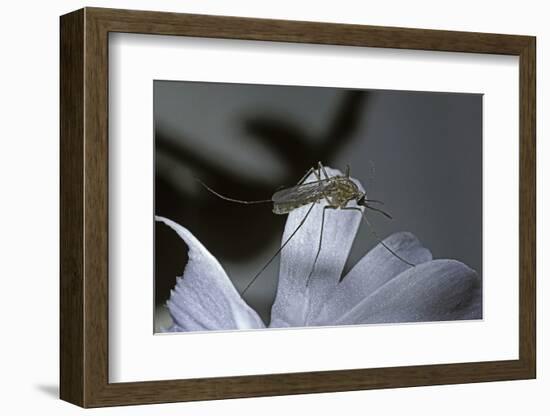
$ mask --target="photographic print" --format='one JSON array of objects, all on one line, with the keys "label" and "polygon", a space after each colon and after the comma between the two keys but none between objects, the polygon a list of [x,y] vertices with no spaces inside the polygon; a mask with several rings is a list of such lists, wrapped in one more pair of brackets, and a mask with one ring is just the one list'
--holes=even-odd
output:
[{"label": "photographic print", "polygon": [[155,239],[154,256],[155,332],[223,331],[355,325],[420,323],[482,319],[482,95],[465,93],[350,89],[322,87],[155,80],[154,85]]},{"label": "photographic print", "polygon": [[97,407],[530,379],[536,378],[536,38],[532,36],[265,19],[85,7],[60,17],[60,399],[84,407]]}]

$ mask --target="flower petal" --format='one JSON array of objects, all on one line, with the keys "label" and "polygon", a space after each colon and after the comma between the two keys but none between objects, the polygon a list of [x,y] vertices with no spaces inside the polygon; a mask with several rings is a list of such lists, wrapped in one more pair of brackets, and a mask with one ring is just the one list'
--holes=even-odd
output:
[{"label": "flower petal", "polygon": [[178,277],[176,286],[172,291],[167,305],[174,323],[169,332],[184,331],[223,330],[264,328],[265,326],[257,313],[246,304],[233,285],[218,261],[186,228],[168,219],[156,216],[156,220],[162,222],[174,230],[185,242],[189,248],[188,261],[182,277]]},{"label": "flower petal", "polygon": [[[382,244],[378,244],[361,259],[344,278],[326,301],[314,320],[312,325],[334,322],[365,298],[386,283],[410,267],[385,248]],[[423,246],[413,234],[408,232],[400,232],[391,235],[384,240],[384,244],[388,246],[396,253],[404,259],[416,265],[432,260],[431,252]]]},{"label": "flower petal", "polygon": [[421,322],[472,319],[481,319],[482,312],[481,301],[481,281],[477,273],[461,262],[454,260],[433,260],[408,269],[389,281],[358,304],[351,310],[330,325],[415,322]]},{"label": "flower petal", "polygon": [[[335,288],[339,281],[361,221],[360,212],[326,209],[325,214],[322,247],[319,257],[307,287],[306,282],[312,269],[319,245],[323,209],[328,203],[322,199],[312,209],[304,224],[292,238],[281,254],[281,259],[277,294],[273,307],[270,327],[307,326],[310,317],[314,316],[325,300]],[[282,241],[285,242],[297,228],[312,205],[307,205],[292,211],[288,216]],[[340,171],[325,167],[329,176],[342,175]],[[312,174],[306,179],[306,183],[314,181],[316,177]],[[354,179],[362,192],[362,185]],[[347,206],[357,206],[354,201]]]}]

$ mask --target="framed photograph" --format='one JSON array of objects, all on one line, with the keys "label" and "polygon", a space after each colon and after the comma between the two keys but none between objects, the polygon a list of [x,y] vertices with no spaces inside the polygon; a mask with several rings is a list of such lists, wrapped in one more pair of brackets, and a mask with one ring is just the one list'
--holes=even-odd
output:
[{"label": "framed photograph", "polygon": [[524,379],[536,377],[535,290],[535,37],[91,8],[61,16],[61,383],[60,398],[83,407],[91,407]]}]

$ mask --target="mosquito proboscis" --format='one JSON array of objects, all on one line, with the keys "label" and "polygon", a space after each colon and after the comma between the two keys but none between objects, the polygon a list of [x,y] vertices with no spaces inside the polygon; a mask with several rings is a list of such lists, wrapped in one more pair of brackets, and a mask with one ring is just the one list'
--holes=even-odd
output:
[{"label": "mosquito proboscis", "polygon": [[[273,203],[273,214],[284,215],[304,206],[310,205],[309,209],[296,228],[281,246],[249,282],[242,291],[242,296],[261,274],[285,247],[304,224],[315,205],[323,200],[327,203],[323,208],[320,235],[317,252],[310,272],[306,280],[306,287],[308,286],[321,251],[326,210],[330,209],[337,210],[349,210],[358,211],[377,241],[393,255],[408,266],[416,266],[402,257],[382,241],[374,229],[361,207],[377,212],[392,220],[389,214],[371,204],[384,204],[380,201],[366,198],[366,193],[360,190],[358,186],[350,177],[350,169],[347,165],[345,175],[338,175],[330,177],[322,163],[318,161],[318,166],[310,168],[297,184],[293,187],[282,189],[274,193],[270,199],[251,201],[241,200],[228,197],[217,192],[203,182],[198,180],[207,190],[220,198],[231,202],[243,204],[254,204]],[[304,182],[312,173],[316,180],[309,182]],[[355,202],[357,206],[350,206],[350,202]]]}]

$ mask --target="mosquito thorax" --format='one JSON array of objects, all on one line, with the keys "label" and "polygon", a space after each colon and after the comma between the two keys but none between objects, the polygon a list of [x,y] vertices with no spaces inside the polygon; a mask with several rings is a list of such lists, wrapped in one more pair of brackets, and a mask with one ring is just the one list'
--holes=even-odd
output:
[{"label": "mosquito thorax", "polygon": [[354,181],[349,178],[344,176],[331,177],[332,183],[331,188],[329,192],[330,194],[329,198],[331,201],[333,206],[341,208],[345,207],[347,203],[353,200],[357,200],[361,193],[358,187]]}]

